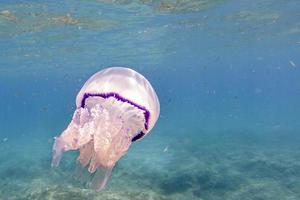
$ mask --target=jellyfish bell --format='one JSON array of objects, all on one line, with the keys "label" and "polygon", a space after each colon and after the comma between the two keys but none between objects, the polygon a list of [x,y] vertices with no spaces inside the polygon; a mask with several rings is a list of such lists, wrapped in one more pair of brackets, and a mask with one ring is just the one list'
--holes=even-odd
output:
[{"label": "jellyfish bell", "polygon": [[55,167],[59,165],[63,152],[71,150],[79,150],[80,153],[77,159],[78,165],[83,168],[86,168],[93,177],[90,183],[91,187],[99,191],[105,187],[112,170],[116,163],[122,156],[126,154],[132,142],[142,139],[154,126],[158,118],[160,110],[159,100],[153,88],[146,78],[137,72],[131,69],[122,67],[112,67],[100,71],[95,74],[87,81],[79,92],[76,98],[76,109],[73,115],[72,120],[68,126],[59,137],[56,137],[53,147],[53,153],[52,166]]}]

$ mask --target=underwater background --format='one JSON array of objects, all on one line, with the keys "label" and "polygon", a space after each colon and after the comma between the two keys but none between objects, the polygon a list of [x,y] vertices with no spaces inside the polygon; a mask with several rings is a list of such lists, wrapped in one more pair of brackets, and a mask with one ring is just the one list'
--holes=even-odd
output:
[{"label": "underwater background", "polygon": [[[299,0],[93,0],[47,1],[1,0],[0,6],[0,200],[29,200],[38,199],[79,200],[83,199],[96,200],[102,199],[115,200],[186,200],[300,200],[300,4]],[[159,96],[161,107],[161,115],[154,129],[142,140],[132,144],[128,153],[119,161],[105,190],[95,193],[73,178],[77,152],[69,152],[64,155],[59,168],[51,169],[53,137],[59,135],[67,126],[75,109],[75,98],[85,81],[94,73],[109,66],[127,66],[143,74],[151,83]]]}]

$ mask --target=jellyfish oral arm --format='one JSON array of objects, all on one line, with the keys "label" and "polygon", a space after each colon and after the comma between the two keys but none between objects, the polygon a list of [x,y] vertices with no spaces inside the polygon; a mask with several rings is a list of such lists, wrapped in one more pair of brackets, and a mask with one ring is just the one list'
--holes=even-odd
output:
[{"label": "jellyfish oral arm", "polygon": [[71,122],[67,128],[59,137],[55,138],[55,142],[53,148],[53,155],[52,166],[57,167],[64,151],[80,149],[80,154],[77,160],[82,167],[86,167],[90,173],[94,173],[98,170],[97,175],[103,177],[98,180],[93,181],[93,187],[98,190],[104,188],[114,165],[128,150],[136,133],[139,133],[144,126],[145,120],[143,111],[130,104],[119,101],[112,97],[106,99],[99,97],[90,97],[89,101],[95,101],[95,98],[100,103],[76,109]]},{"label": "jellyfish oral arm", "polygon": [[[80,128],[80,123],[82,123],[85,121],[87,121],[86,116],[88,113],[87,109],[80,108],[75,111],[72,121],[59,137],[54,137],[55,141],[53,147],[53,157],[51,165],[54,167],[56,167],[59,165],[62,155],[65,151],[74,150],[78,149],[79,144],[78,144],[82,130],[81,126]],[[81,138],[81,143],[82,141],[82,136]]]},{"label": "jellyfish oral arm", "polygon": [[53,147],[53,153],[52,164],[51,162],[52,167],[56,167],[59,165],[63,152],[70,150],[75,150],[75,149],[73,144],[75,139],[76,141],[76,137],[73,137],[77,134],[74,132],[78,131],[72,127],[69,126],[62,134],[60,137],[56,137],[54,138],[55,140]]}]

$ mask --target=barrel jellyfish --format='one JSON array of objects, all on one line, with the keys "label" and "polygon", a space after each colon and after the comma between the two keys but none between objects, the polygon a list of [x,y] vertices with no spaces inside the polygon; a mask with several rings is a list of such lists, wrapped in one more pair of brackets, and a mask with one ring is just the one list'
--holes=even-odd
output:
[{"label": "barrel jellyfish", "polygon": [[105,187],[113,169],[119,159],[126,154],[132,142],[142,139],[154,126],[158,118],[160,110],[160,106],[158,98],[153,88],[146,78],[132,69],[121,67],[111,67],[98,72],[88,79],[79,92],[76,98],[76,109],[70,123],[60,136],[56,137],[53,147],[53,151],[52,166],[55,167],[59,165],[63,152],[71,150],[80,150],[77,160],[77,165],[83,169],[86,169],[91,178],[88,182],[89,186],[99,191]]}]

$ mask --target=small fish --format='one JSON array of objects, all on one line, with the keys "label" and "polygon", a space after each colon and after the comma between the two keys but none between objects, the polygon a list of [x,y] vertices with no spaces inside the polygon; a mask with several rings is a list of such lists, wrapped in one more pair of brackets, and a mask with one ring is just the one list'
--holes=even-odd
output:
[{"label": "small fish", "polygon": [[291,60],[288,62],[290,63],[292,67],[296,67],[296,64]]},{"label": "small fish", "polygon": [[40,112],[47,112],[48,110],[48,108],[46,107],[42,107],[40,110]]},{"label": "small fish", "polygon": [[167,145],[164,149],[163,151],[164,153],[168,151],[169,146]]},{"label": "small fish", "polygon": [[8,141],[8,138],[3,138],[2,141],[4,142]]}]

